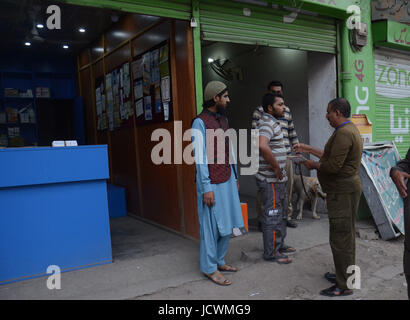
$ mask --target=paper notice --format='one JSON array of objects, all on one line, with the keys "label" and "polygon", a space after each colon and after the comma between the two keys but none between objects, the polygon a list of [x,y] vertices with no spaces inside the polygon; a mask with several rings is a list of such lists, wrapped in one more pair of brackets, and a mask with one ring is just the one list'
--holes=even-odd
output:
[{"label": "paper notice", "polygon": [[144,101],[145,115],[145,120],[152,120],[152,113],[151,100],[151,96],[147,96],[149,97],[144,97]]},{"label": "paper notice", "polygon": [[169,104],[168,102],[164,102],[163,104],[164,112],[164,120],[167,121],[169,120]]},{"label": "paper notice", "polygon": [[141,80],[139,80],[134,82],[134,100],[138,100],[143,97],[143,81]]},{"label": "paper notice", "polygon": [[170,77],[168,76],[161,79],[161,86],[162,102],[169,102],[170,100]]},{"label": "paper notice", "polygon": [[144,112],[143,105],[143,99],[139,99],[141,100],[136,101],[136,117],[137,117],[141,116]]},{"label": "paper notice", "polygon": [[144,66],[143,64],[143,60],[142,58],[137,60],[132,63],[132,67],[133,79],[135,80],[143,77]]}]

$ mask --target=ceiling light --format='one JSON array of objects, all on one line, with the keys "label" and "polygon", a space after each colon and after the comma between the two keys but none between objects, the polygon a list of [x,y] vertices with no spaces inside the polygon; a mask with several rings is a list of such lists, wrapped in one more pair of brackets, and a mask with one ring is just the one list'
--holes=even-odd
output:
[{"label": "ceiling light", "polygon": [[65,49],[68,49],[70,47],[67,45],[63,45],[64,50]]},{"label": "ceiling light", "polygon": [[32,44],[29,42],[25,42],[25,46],[30,46]]},{"label": "ceiling light", "polygon": [[212,58],[208,58],[208,62],[210,63],[214,62],[214,59]]},{"label": "ceiling light", "polygon": [[44,25],[42,24],[37,24],[36,27],[40,29],[44,28]]},{"label": "ceiling light", "polygon": [[78,31],[82,33],[86,32],[86,29],[81,27],[81,29],[80,27]]}]

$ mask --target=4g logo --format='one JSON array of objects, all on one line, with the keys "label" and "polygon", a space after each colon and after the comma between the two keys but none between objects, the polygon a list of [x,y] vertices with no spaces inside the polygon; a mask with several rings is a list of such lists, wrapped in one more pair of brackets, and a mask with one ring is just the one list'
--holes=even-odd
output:
[{"label": "4g logo", "polygon": [[61,29],[61,8],[57,5],[51,5],[47,7],[47,14],[51,14],[47,19],[47,28],[51,30],[57,29]]}]

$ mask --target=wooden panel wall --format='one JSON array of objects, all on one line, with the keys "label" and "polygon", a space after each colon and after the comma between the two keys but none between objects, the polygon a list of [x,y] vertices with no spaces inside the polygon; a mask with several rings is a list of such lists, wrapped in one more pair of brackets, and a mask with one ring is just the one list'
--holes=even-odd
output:
[{"label": "wooden panel wall", "polygon": [[[154,222],[181,233],[194,238],[199,238],[199,230],[196,207],[196,196],[194,179],[195,173],[194,165],[154,165],[151,159],[151,150],[158,142],[151,142],[151,133],[158,128],[168,129],[173,138],[174,126],[172,122],[153,125],[139,126],[134,126],[113,131],[96,131],[96,122],[94,94],[93,87],[90,83],[90,77],[94,79],[127,61],[132,62],[132,57],[142,53],[165,40],[170,39],[173,104],[175,120],[181,120],[183,124],[183,130],[189,129],[193,118],[196,114],[194,83],[194,73],[192,39],[192,32],[187,21],[175,21],[152,17],[131,15],[126,17],[105,34],[105,38],[92,47],[104,46],[112,52],[80,73],[86,114],[87,130],[87,138],[90,143],[108,144],[110,159],[110,178],[112,183],[126,188],[127,202],[127,209],[129,213]],[[145,32],[119,49],[115,47],[123,43],[118,34],[133,35]],[[190,143],[186,142],[184,146]]]},{"label": "wooden panel wall", "polygon": [[[175,21],[175,39],[179,39],[175,43],[176,69],[176,74],[178,97],[178,120],[182,120],[183,131],[190,129],[192,120],[196,115],[196,105],[194,93],[195,92],[194,77],[193,43],[192,34],[192,30],[187,22],[181,21]],[[195,165],[181,164],[182,201],[185,233],[190,236],[199,239],[199,224],[197,214],[195,179]],[[191,142],[183,142],[183,150],[187,145]]]}]

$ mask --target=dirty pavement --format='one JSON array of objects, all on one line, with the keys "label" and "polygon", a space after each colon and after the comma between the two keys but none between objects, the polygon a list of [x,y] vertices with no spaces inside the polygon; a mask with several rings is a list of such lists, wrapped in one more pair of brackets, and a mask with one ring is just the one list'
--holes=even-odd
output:
[{"label": "dirty pavement", "polygon": [[[328,221],[326,213],[321,213],[321,220],[312,219],[312,213],[307,211],[296,229],[288,228],[287,244],[295,247],[298,251],[292,255],[293,263],[285,265],[264,261],[262,257],[262,234],[251,226],[248,233],[231,239],[230,246],[226,261],[240,268],[239,272],[226,275],[234,283],[227,287],[217,286],[203,276],[199,270],[199,242],[188,239],[130,217],[119,218],[111,220],[113,263],[91,268],[61,273],[61,289],[49,290],[46,285],[47,277],[32,279],[0,286],[0,300],[27,299],[45,300],[54,299],[75,299],[84,300],[107,299],[158,300],[162,299],[179,300],[205,299],[210,300],[228,299],[259,300],[322,300],[331,299],[319,295],[319,291],[331,285],[322,277],[326,271],[333,271],[331,251],[328,242]],[[351,296],[336,298],[342,300],[407,300],[407,289],[402,265],[403,245],[403,237],[388,241],[379,240],[372,220],[357,222],[357,263],[361,272],[361,288]]]}]

